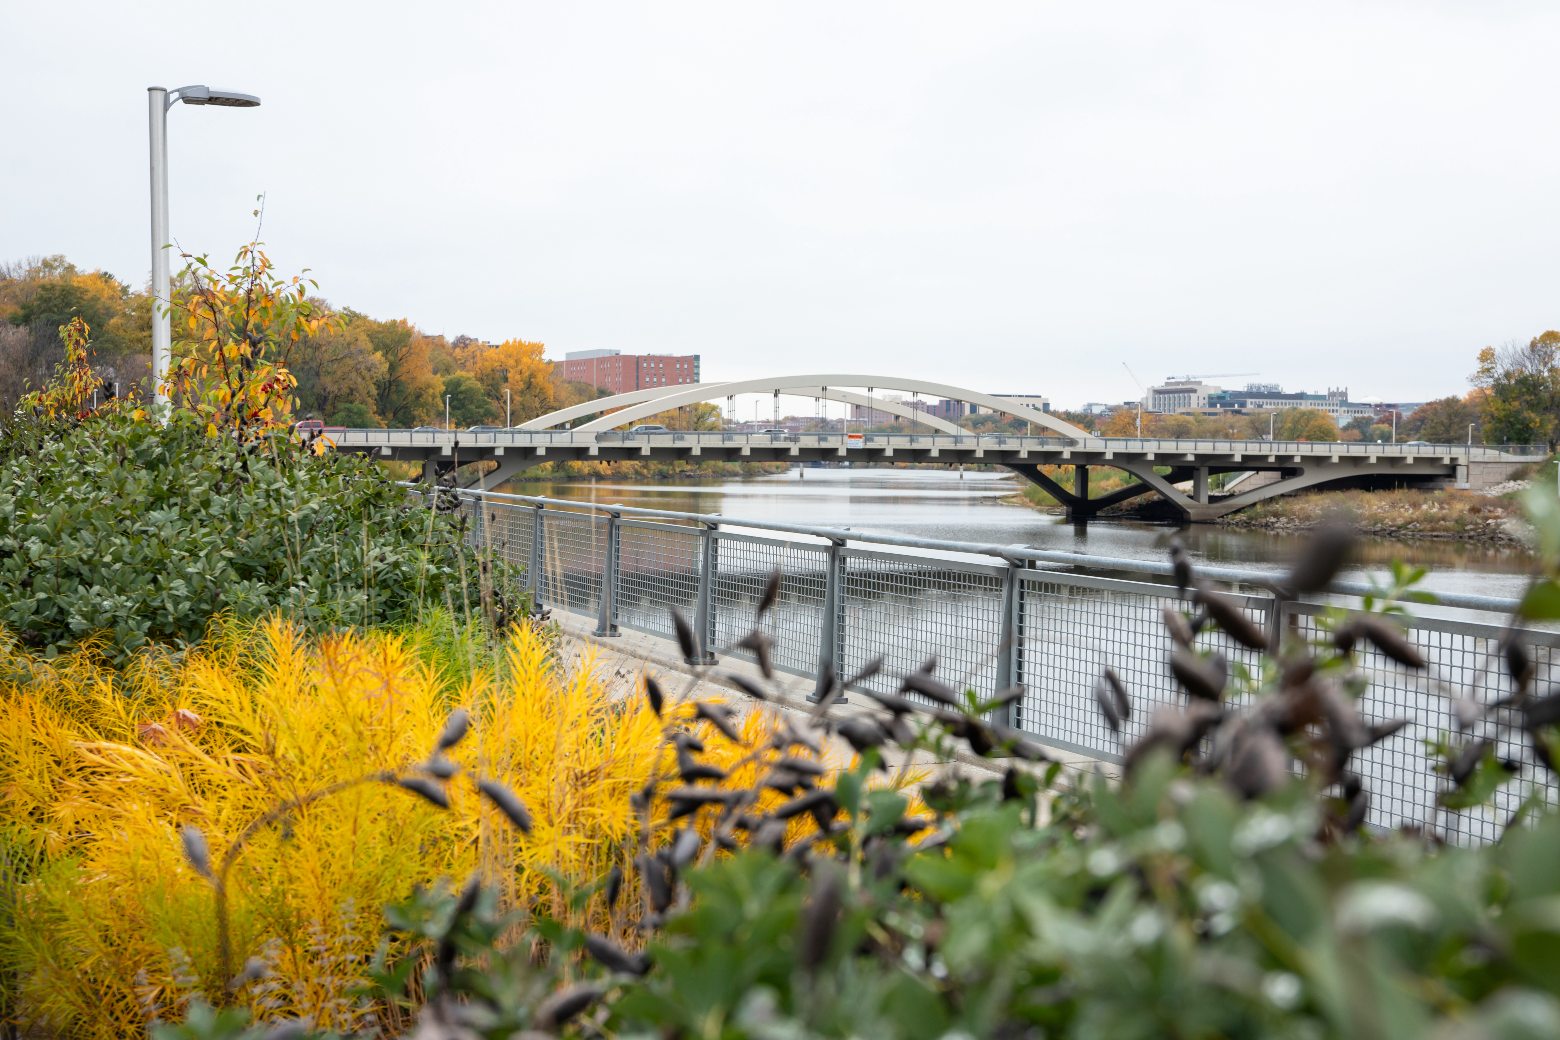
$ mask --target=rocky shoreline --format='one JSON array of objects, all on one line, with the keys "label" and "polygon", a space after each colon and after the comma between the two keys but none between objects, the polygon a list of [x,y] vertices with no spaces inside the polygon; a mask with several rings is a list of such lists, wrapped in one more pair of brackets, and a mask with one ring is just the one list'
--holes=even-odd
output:
[{"label": "rocky shoreline", "polygon": [[[1529,545],[1529,526],[1520,517],[1505,517],[1471,522],[1459,529],[1445,529],[1411,520],[1406,522],[1355,522],[1349,525],[1362,536],[1398,539],[1427,539],[1507,545]],[[1258,530],[1282,534],[1301,534],[1311,531],[1326,521],[1321,517],[1277,516],[1245,518],[1237,514],[1213,521],[1216,525],[1243,530]]]}]

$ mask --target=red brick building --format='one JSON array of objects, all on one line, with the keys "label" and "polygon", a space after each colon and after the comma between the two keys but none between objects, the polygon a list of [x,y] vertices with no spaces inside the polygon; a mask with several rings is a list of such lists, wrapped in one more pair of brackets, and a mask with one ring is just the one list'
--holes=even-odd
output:
[{"label": "red brick building", "polygon": [[607,389],[615,394],[661,386],[696,383],[700,381],[700,355],[622,355],[617,350],[602,349],[566,353],[561,365],[563,378],[585,382]]}]

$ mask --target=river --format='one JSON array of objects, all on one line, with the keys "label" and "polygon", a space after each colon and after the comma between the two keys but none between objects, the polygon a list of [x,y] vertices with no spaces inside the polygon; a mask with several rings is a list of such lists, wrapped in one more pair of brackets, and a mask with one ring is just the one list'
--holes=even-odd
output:
[{"label": "river", "polygon": [[[886,468],[806,468],[773,475],[659,483],[599,482],[533,482],[506,484],[499,490],[519,494],[782,522],[959,541],[1027,545],[1039,549],[1132,559],[1165,560],[1165,543],[1177,528],[1131,520],[1096,519],[1079,523],[1002,501],[1016,492],[1020,482],[1005,471],[965,471]],[[1532,559],[1520,549],[1443,541],[1366,539],[1356,553],[1360,568],[1344,576],[1362,581],[1372,574],[1385,578],[1389,562],[1395,558],[1429,569],[1422,589],[1519,598],[1525,586]],[[1276,572],[1286,568],[1304,539],[1264,532],[1231,530],[1212,525],[1193,525],[1179,533],[1196,559],[1213,564]]]}]

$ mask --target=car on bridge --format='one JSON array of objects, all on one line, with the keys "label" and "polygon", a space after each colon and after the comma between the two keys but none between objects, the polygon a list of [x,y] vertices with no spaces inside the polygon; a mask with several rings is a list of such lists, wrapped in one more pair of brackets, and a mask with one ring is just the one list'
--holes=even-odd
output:
[{"label": "car on bridge", "polygon": [[655,424],[642,424],[631,427],[628,433],[635,434],[643,433],[647,434],[654,433],[667,433],[671,432],[668,428],[663,425]]}]

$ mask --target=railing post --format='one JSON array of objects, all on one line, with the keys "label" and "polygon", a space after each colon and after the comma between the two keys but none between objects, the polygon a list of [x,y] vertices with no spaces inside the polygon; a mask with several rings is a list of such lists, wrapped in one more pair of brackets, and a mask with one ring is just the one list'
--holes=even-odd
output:
[{"label": "railing post", "polygon": [[[815,691],[808,696],[810,701],[819,701],[828,691],[825,687],[825,676],[830,673],[838,675],[840,667],[838,637],[843,606],[840,572],[843,564],[843,543],[831,540],[826,557],[825,596],[820,628],[820,644]],[[843,703],[845,699],[841,696],[834,703]]]},{"label": "railing post", "polygon": [[716,559],[716,543],[714,535],[718,525],[707,524],[701,532],[701,555],[698,590],[694,624],[696,634],[698,658],[686,660],[687,664],[708,665],[716,663],[715,654],[708,648],[715,643],[714,622],[714,601],[713,588]]},{"label": "railing post", "polygon": [[609,513],[606,547],[602,568],[601,600],[597,628],[594,633],[598,637],[615,637],[619,635],[615,620],[615,595],[618,577],[619,513]]},{"label": "railing post", "polygon": [[[999,642],[994,692],[1004,691],[1019,681],[1018,656],[1018,638],[1022,566],[1020,562],[1010,560],[1002,583]],[[1011,702],[993,710],[990,720],[993,724],[1012,727],[1018,724],[1018,713]]]},{"label": "railing post", "polygon": [[534,612],[540,612],[542,585],[539,578],[545,556],[544,549],[544,532],[543,507],[539,504],[534,507],[529,564],[527,570],[527,590],[530,595]]}]

